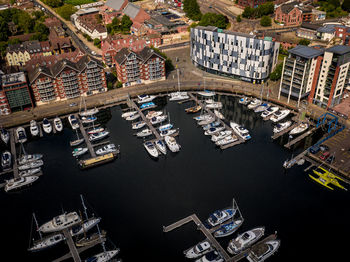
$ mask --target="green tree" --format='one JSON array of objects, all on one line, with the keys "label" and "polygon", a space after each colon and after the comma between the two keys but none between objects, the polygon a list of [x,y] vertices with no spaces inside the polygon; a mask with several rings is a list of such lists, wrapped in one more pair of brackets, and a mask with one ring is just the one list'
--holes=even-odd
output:
[{"label": "green tree", "polygon": [[32,14],[36,20],[39,20],[40,18],[45,16],[44,12],[40,11],[33,11]]},{"label": "green tree", "polygon": [[131,27],[133,23],[130,18],[129,16],[125,15],[124,15],[121,20],[121,31],[124,33],[129,33],[130,31],[130,27]]},{"label": "green tree", "polygon": [[238,21],[236,22],[241,22],[242,20],[241,15],[238,15],[236,19]]},{"label": "green tree", "polygon": [[242,14],[243,17],[246,18],[252,18],[254,14],[254,8],[252,8],[249,6],[247,6],[244,10]]},{"label": "green tree", "polygon": [[101,48],[101,40],[97,38],[96,37],[93,41],[93,44],[99,48]]},{"label": "green tree", "polygon": [[37,22],[34,27],[34,31],[38,33],[47,35],[49,34],[49,30],[43,23],[39,22]]},{"label": "green tree", "polygon": [[3,58],[4,57],[6,53],[6,49],[8,45],[7,42],[3,41],[1,41],[0,44],[0,54]]},{"label": "green tree", "polygon": [[200,10],[200,8],[197,2],[197,0],[184,0],[183,2],[184,12],[185,12],[187,17],[195,21],[199,21],[201,18],[202,14]]},{"label": "green tree", "polygon": [[0,17],[0,41],[7,41],[9,34],[10,34],[7,23],[3,17]]},{"label": "green tree", "polygon": [[11,43],[11,45],[16,44],[20,44],[21,43],[20,39],[16,38],[11,38],[13,39],[9,39],[8,42],[9,46]]},{"label": "green tree", "polygon": [[268,16],[263,16],[260,21],[260,25],[265,27],[270,26],[271,26],[271,18]]},{"label": "green tree", "polygon": [[270,72],[270,80],[275,81],[279,80],[281,77],[282,73],[283,63],[281,63],[277,65],[275,69],[271,74]]},{"label": "green tree", "polygon": [[211,13],[207,13],[202,16],[200,21],[198,24],[198,25],[203,26],[214,26],[219,28],[224,29],[226,28],[229,22],[227,17],[221,14]]},{"label": "green tree", "polygon": [[341,7],[342,7],[342,9],[349,12],[350,10],[350,0],[344,0]]},{"label": "green tree", "polygon": [[44,3],[53,8],[59,7],[63,5],[63,1],[61,0],[44,0]]},{"label": "green tree", "polygon": [[57,13],[64,19],[68,21],[70,20],[71,15],[75,13],[78,10],[72,5],[68,4],[64,4],[64,5],[56,9]]},{"label": "green tree", "polygon": [[18,25],[25,33],[29,33],[33,32],[33,29],[35,24],[35,20],[31,18],[29,14],[25,12],[24,12],[19,15],[18,16]]},{"label": "green tree", "polygon": [[306,39],[301,39],[298,44],[301,45],[309,46],[308,45],[310,44],[310,40]]}]

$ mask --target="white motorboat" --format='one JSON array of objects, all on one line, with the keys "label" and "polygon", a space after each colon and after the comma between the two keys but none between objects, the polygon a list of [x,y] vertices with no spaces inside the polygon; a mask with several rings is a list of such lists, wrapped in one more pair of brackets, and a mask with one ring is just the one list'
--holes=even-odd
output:
[{"label": "white motorboat", "polygon": [[57,233],[39,240],[35,241],[32,247],[29,248],[28,251],[34,252],[43,250],[47,248],[51,247],[59,243],[65,239],[64,235],[60,233]]},{"label": "white motorboat", "polygon": [[100,140],[108,136],[109,134],[109,132],[107,131],[101,131],[103,132],[96,133],[89,135],[89,141],[93,142],[94,141]]},{"label": "white motorboat", "polygon": [[88,116],[84,116],[80,118],[83,119],[80,121],[84,124],[87,124],[95,122],[97,119],[98,118],[92,115]]},{"label": "white motorboat", "polygon": [[98,155],[102,155],[110,153],[115,153],[119,152],[119,150],[115,145],[115,144],[110,143],[112,144],[108,144],[97,150],[96,149],[96,154]]},{"label": "white motorboat", "polygon": [[164,125],[163,125],[158,128],[158,129],[160,132],[174,128],[173,127],[173,125],[169,123]]},{"label": "white motorboat", "polygon": [[205,91],[199,91],[198,94],[205,97],[211,97],[216,95],[217,94],[213,91],[207,90],[203,90]]},{"label": "white motorboat", "polygon": [[119,249],[115,249],[115,250],[106,251],[98,254],[85,260],[85,262],[107,262],[109,261],[115,256],[119,253]]},{"label": "white motorboat", "polygon": [[126,118],[139,112],[135,111],[129,111],[127,112],[126,112],[121,115],[123,117],[121,118]]},{"label": "white motorboat", "polygon": [[202,114],[198,116],[194,117],[192,118],[197,121],[201,121],[206,120],[212,118],[212,117],[211,115],[207,113],[208,114]]},{"label": "white motorboat", "polygon": [[167,118],[167,117],[166,115],[162,115],[160,116],[154,117],[150,119],[151,124],[154,125],[164,122]]},{"label": "white motorboat", "polygon": [[222,103],[220,102],[213,102],[215,103],[206,104],[205,108],[206,107],[208,109],[217,109],[222,108]]},{"label": "white motorboat", "polygon": [[259,227],[252,229],[245,232],[239,235],[234,239],[230,241],[227,249],[229,253],[233,254],[237,254],[244,250],[253,244],[261,238],[264,234],[265,228],[263,227]]},{"label": "white motorboat", "polygon": [[206,98],[205,103],[208,104],[215,103],[216,101],[211,98],[207,99]]},{"label": "white motorboat", "polygon": [[6,145],[9,141],[10,137],[9,133],[6,129],[2,128],[0,134],[1,132],[1,138],[2,140]]},{"label": "white motorboat", "polygon": [[200,258],[195,260],[195,262],[224,262],[224,258],[216,251],[214,250],[206,254]]},{"label": "white motorboat", "polygon": [[215,117],[211,116],[207,118],[207,119],[199,121],[198,124],[199,125],[207,125],[215,121]]},{"label": "white motorboat", "polygon": [[31,184],[36,181],[39,177],[37,176],[25,176],[27,177],[13,178],[15,179],[6,180],[5,191],[7,192],[24,187],[25,186]]},{"label": "white motorboat", "polygon": [[248,109],[253,109],[260,105],[261,104],[261,100],[260,100],[256,98],[255,98],[248,104],[247,108],[248,106]]},{"label": "white motorboat", "polygon": [[247,97],[242,97],[241,99],[240,97],[239,103],[245,105],[247,105],[250,101],[251,100]]},{"label": "white motorboat", "polygon": [[68,116],[68,120],[73,130],[77,129],[79,128],[79,124],[77,118],[76,119],[75,115],[72,115],[72,114]]},{"label": "white motorboat", "polygon": [[88,152],[88,148],[87,147],[81,148],[83,147],[78,147],[80,148],[75,148],[72,152],[72,154],[75,158],[76,157],[80,156]]},{"label": "white motorboat", "polygon": [[39,167],[37,168],[30,169],[23,171],[19,172],[19,176],[24,177],[31,176],[36,174],[40,172],[41,171],[41,167]]},{"label": "white motorboat", "polygon": [[216,116],[217,117],[222,120],[226,119],[225,118],[223,114],[219,111],[215,109],[214,112],[214,113]]},{"label": "white motorboat", "polygon": [[169,136],[174,134],[179,131],[177,130],[179,129],[169,129],[167,130],[161,131],[160,134],[161,137]]},{"label": "white motorboat", "polygon": [[8,151],[4,151],[1,155],[1,162],[2,170],[6,170],[11,168],[12,160],[11,153]]},{"label": "white motorboat", "polygon": [[178,101],[186,99],[189,99],[189,97],[187,93],[188,92],[172,92],[174,93],[170,93],[169,96],[170,96],[169,101]]},{"label": "white motorboat", "polygon": [[81,219],[77,213],[75,212],[71,212],[69,213],[65,213],[61,215],[55,217],[51,220],[45,223],[37,229],[40,231],[44,233],[48,233],[53,232],[60,231],[66,228],[71,227],[77,224],[81,223]]},{"label": "white motorboat", "polygon": [[137,133],[136,134],[137,137],[144,137],[149,136],[153,134],[151,130],[148,128],[146,128],[141,131]]},{"label": "white motorboat", "polygon": [[35,120],[31,120],[30,123],[30,132],[32,136],[36,136],[39,135],[39,129],[36,121]]},{"label": "white motorboat", "polygon": [[84,233],[85,232],[86,232],[92,228],[96,225],[101,221],[101,218],[95,218],[93,217],[88,219],[81,224],[76,225],[71,228],[70,233],[72,236],[76,236]]},{"label": "white motorboat", "polygon": [[22,127],[18,127],[16,130],[16,136],[19,143],[25,143],[27,140],[27,136],[24,128]]},{"label": "white motorboat", "polygon": [[23,165],[29,162],[30,162],[42,159],[43,155],[41,154],[26,154],[21,156],[20,156],[18,160],[18,164],[21,165]]},{"label": "white motorboat", "polygon": [[291,126],[292,122],[291,121],[287,121],[282,123],[276,123],[278,124],[274,127],[273,131],[274,133],[278,133],[286,129],[290,126]]},{"label": "white motorboat", "polygon": [[125,118],[125,120],[130,121],[136,120],[136,119],[140,118],[140,114],[136,113],[134,114],[129,116]]},{"label": "white motorboat", "polygon": [[234,135],[231,135],[227,136],[220,140],[215,143],[217,146],[221,146],[232,143],[238,140],[236,136]]},{"label": "white motorboat", "polygon": [[158,141],[154,141],[156,142],[154,143],[156,147],[162,154],[166,155],[166,151],[167,152],[165,143],[161,140],[156,140]]},{"label": "white motorboat", "polygon": [[141,121],[137,122],[132,124],[132,129],[138,129],[143,127],[147,124],[145,123],[147,122]]},{"label": "white motorboat", "polygon": [[271,240],[257,245],[253,247],[247,257],[248,261],[251,262],[260,262],[264,261],[269,257],[275,253],[278,249],[280,245],[280,240]]},{"label": "white motorboat", "polygon": [[271,106],[261,113],[261,117],[264,119],[265,119],[269,116],[273,114],[279,110],[279,107],[275,106],[276,107]]},{"label": "white motorboat", "polygon": [[89,135],[92,134],[103,132],[105,129],[101,127],[96,127],[94,128],[87,131],[87,132]]},{"label": "white motorboat", "polygon": [[181,146],[177,143],[175,138],[171,136],[165,136],[165,143],[166,143],[168,147],[171,152],[176,152],[180,151]]},{"label": "white motorboat", "polygon": [[260,113],[264,111],[270,107],[270,105],[266,103],[262,103],[261,105],[257,106],[254,110],[255,113]]},{"label": "white motorboat", "polygon": [[56,117],[53,122],[54,122],[54,126],[57,132],[61,132],[63,129],[63,125],[61,119],[58,117]]},{"label": "white motorboat", "polygon": [[162,115],[164,113],[161,111],[150,111],[146,114],[146,118],[150,120],[151,119],[154,117],[157,117]]},{"label": "white motorboat", "polygon": [[97,114],[99,111],[99,109],[95,108],[94,108],[87,110],[85,108],[85,111],[79,113],[80,116],[83,117],[91,116]]},{"label": "white motorboat", "polygon": [[236,211],[236,209],[230,208],[224,208],[226,209],[218,210],[214,211],[209,217],[207,220],[210,226],[214,227],[230,219],[235,215]]},{"label": "white motorboat", "polygon": [[213,249],[211,245],[208,240],[204,240],[196,245],[184,251],[185,256],[188,258],[196,258],[205,254],[213,250]]},{"label": "white motorboat", "polygon": [[155,158],[159,158],[157,157],[159,156],[158,151],[153,142],[149,141],[148,141],[143,144],[145,148],[150,155],[151,156]]},{"label": "white motorboat", "polygon": [[231,127],[242,139],[247,140],[251,139],[251,137],[248,130],[236,123],[232,122],[230,122],[230,125]]},{"label": "white motorboat", "polygon": [[217,127],[214,127],[210,128],[203,133],[206,135],[212,135],[217,133],[225,129],[225,127],[221,126]]},{"label": "white motorboat", "polygon": [[32,161],[22,165],[18,166],[18,169],[21,171],[29,169],[31,169],[40,167],[45,163],[41,160],[34,160],[36,161]]},{"label": "white motorboat", "polygon": [[216,134],[213,134],[211,138],[212,141],[215,142],[216,142],[223,139],[228,136],[232,134],[232,131],[230,130],[223,130],[225,131],[221,131]]},{"label": "white motorboat", "polygon": [[290,135],[294,135],[299,134],[305,131],[309,128],[309,124],[304,122],[301,123],[290,131],[289,133]]},{"label": "white motorboat", "polygon": [[152,100],[156,98],[156,96],[154,95],[140,95],[136,96],[138,97],[137,103],[141,104],[144,103],[154,101]]},{"label": "white motorboat", "polygon": [[270,119],[271,121],[276,122],[277,122],[283,119],[289,115],[290,111],[289,109],[284,109],[286,110],[281,110],[274,113],[272,117]]},{"label": "white motorboat", "polygon": [[44,132],[48,134],[50,134],[52,131],[52,126],[50,122],[49,122],[47,118],[44,118],[43,120],[43,124],[42,124]]},{"label": "white motorboat", "polygon": [[239,227],[243,224],[244,219],[241,216],[240,218],[231,220],[231,222],[225,224],[220,227],[219,229],[215,230],[213,234],[215,238],[225,237],[232,234],[237,231]]},{"label": "white motorboat", "polygon": [[213,122],[207,125],[203,126],[202,127],[203,130],[205,131],[213,127],[216,127],[222,124],[221,123],[220,121],[216,121],[214,122]]}]

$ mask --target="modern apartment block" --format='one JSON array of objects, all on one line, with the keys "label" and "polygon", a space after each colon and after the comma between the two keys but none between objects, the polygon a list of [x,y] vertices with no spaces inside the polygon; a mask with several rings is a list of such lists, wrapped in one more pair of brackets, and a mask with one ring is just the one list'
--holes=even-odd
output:
[{"label": "modern apartment block", "polygon": [[327,49],[325,51],[322,58],[322,62],[318,65],[320,66],[314,70],[319,71],[319,75],[318,80],[316,85],[311,89],[308,101],[313,103],[324,108],[332,107],[340,103],[342,99],[343,92],[347,85],[349,85],[350,73],[349,67],[350,63],[350,46],[338,45]]},{"label": "modern apartment block", "polygon": [[300,100],[308,96],[310,92],[316,85],[320,66],[322,59],[323,50],[301,45],[298,46],[289,50],[289,56],[284,58],[284,62],[283,66],[279,92],[279,99],[281,95],[287,97],[289,104],[290,99],[297,100],[299,106]]},{"label": "modern apartment block", "polygon": [[19,111],[29,109],[33,107],[33,104],[26,78],[24,72],[17,72],[19,73],[6,74],[2,75],[1,79],[0,92],[0,114],[8,114],[15,111]]},{"label": "modern apartment block", "polygon": [[216,27],[210,26],[206,27],[198,26],[191,29],[191,48],[190,55],[194,65],[204,70],[212,73],[234,77],[246,81],[259,83],[268,77],[271,72],[275,67],[277,62],[280,44],[269,40],[259,39],[254,35],[240,33],[219,29]]},{"label": "modern apartment block", "polygon": [[107,91],[107,87],[104,68],[101,62],[90,56],[86,55],[79,59],[79,61],[75,63],[67,59],[63,59],[50,67],[43,66],[39,66],[29,72],[29,79],[34,95],[35,100],[38,105],[50,102],[68,99],[78,97],[82,95],[90,95]]},{"label": "modern apartment block", "polygon": [[116,65],[116,69],[118,80],[122,82],[124,86],[129,86],[135,84],[145,83],[149,83],[155,81],[165,80],[165,58],[158,54],[151,48],[145,47],[141,51],[137,52],[131,50],[127,48],[124,48],[119,51],[115,57]]}]

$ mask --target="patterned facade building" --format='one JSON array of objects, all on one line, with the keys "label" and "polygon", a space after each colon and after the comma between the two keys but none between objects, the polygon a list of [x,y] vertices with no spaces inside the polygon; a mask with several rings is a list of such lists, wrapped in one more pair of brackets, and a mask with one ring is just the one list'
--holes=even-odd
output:
[{"label": "patterned facade building", "polygon": [[66,59],[61,60],[50,67],[44,66],[39,66],[29,72],[29,79],[33,92],[35,101],[38,105],[46,103],[78,97],[84,95],[90,95],[107,91],[106,77],[102,63],[91,56],[85,55],[76,63]]},{"label": "patterned facade building", "polygon": [[206,27],[198,26],[191,29],[191,48],[190,55],[193,63],[198,67],[212,73],[225,75],[241,79],[241,80],[260,83],[262,80],[266,79],[275,67],[277,62],[280,43],[262,39],[257,39],[254,35],[238,33],[219,29],[211,26]]}]

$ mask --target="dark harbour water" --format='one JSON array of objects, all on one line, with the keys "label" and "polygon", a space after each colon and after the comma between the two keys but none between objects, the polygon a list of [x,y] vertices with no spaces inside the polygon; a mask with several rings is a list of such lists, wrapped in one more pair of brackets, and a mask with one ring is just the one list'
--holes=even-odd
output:
[{"label": "dark harbour water", "polygon": [[[142,145],[142,139],[137,139],[133,134],[130,123],[121,118],[121,107],[114,107],[97,115],[111,133],[109,140],[121,146],[121,156],[113,163],[81,172],[71,154],[69,142],[75,135],[67,125],[62,134],[47,136],[24,145],[28,153],[43,153],[45,164],[43,168],[44,174],[32,187],[17,193],[0,192],[1,209],[0,222],[2,235],[1,240],[2,261],[50,261],[66,253],[69,248],[62,243],[51,249],[32,254],[27,251],[31,229],[31,213],[35,211],[40,224],[61,213],[62,208],[66,211],[81,210],[79,194],[83,194],[90,209],[102,218],[100,225],[115,245],[121,249],[120,257],[125,261],[185,261],[182,251],[205,238],[191,223],[168,233],[162,233],[162,227],[194,213],[203,221],[213,211],[230,205],[235,198],[245,219],[239,233],[257,226],[266,226],[266,236],[277,230],[281,245],[279,251],[267,261],[346,261],[348,244],[346,237],[350,235],[349,193],[338,190],[330,191],[311,181],[303,170],[305,166],[297,166],[285,173],[282,167],[283,161],[293,153],[282,146],[289,138],[284,136],[278,141],[271,141],[272,122],[264,122],[259,116],[240,105],[232,97],[219,97],[225,103],[224,113],[227,118],[243,124],[251,131],[252,139],[247,143],[222,151],[218,149],[195,123],[191,115],[184,114],[184,110],[190,103],[180,105],[161,98],[156,101],[170,113],[171,122],[180,129],[180,135],[177,139],[183,149],[177,154],[168,153],[157,161],[150,159]],[[292,150],[295,154],[313,142],[311,137]],[[83,259],[102,250],[99,246],[82,254]],[[235,234],[219,240],[225,246]],[[106,246],[113,247],[110,241]]]}]

